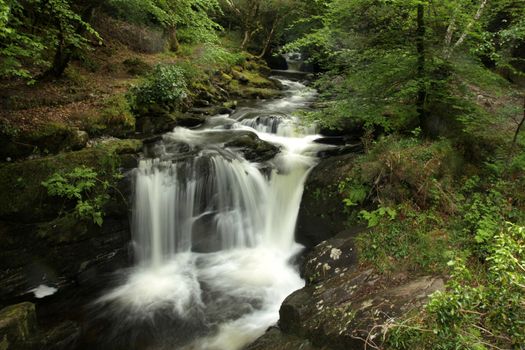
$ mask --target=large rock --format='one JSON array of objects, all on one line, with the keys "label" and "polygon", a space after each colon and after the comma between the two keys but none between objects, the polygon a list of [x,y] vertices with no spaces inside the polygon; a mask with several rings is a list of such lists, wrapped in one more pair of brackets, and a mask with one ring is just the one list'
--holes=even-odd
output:
[{"label": "large rock", "polygon": [[263,162],[272,159],[279,153],[280,149],[272,144],[269,143],[262,140],[253,132],[236,132],[232,134],[232,140],[228,142],[224,146],[241,151],[246,159],[252,162]]},{"label": "large rock", "polygon": [[296,336],[283,333],[277,327],[271,327],[263,336],[258,339],[252,344],[248,346],[245,350],[316,350],[322,350],[326,348],[320,348],[313,346],[309,340],[300,338]]},{"label": "large rock", "polygon": [[9,306],[0,310],[0,350],[20,350],[32,348],[32,344],[37,335],[37,327],[36,320],[35,305],[28,302],[18,304]]},{"label": "large rock", "polygon": [[0,220],[28,223],[42,222],[56,217],[57,204],[62,204],[54,198],[47,198],[46,189],[40,184],[56,172],[68,172],[76,167],[83,166],[92,167],[98,171],[107,169],[123,158],[138,153],[142,147],[142,142],[138,140],[124,140],[112,139],[81,151],[62,153],[57,155],[8,164],[0,166]]},{"label": "large rock", "polygon": [[296,240],[300,243],[308,247],[312,247],[319,243],[332,237],[345,229],[345,225],[348,215],[345,211],[343,200],[343,196],[339,193],[338,186],[340,182],[345,180],[352,167],[355,155],[351,154],[324,159],[312,170],[306,182],[298,218],[296,233]]},{"label": "large rock", "polygon": [[280,312],[279,328],[272,328],[247,349],[252,350],[294,349],[329,350],[357,350],[371,348],[380,348],[383,334],[393,320],[421,307],[426,303],[430,294],[445,287],[442,278],[435,276],[408,276],[402,273],[391,276],[381,275],[372,269],[358,265],[354,242],[355,233],[347,230],[328,240],[323,242],[310,251],[304,261],[303,276],[308,284],[286,298],[281,307]]},{"label": "large rock", "polygon": [[342,271],[337,275],[316,284],[310,285],[293,293],[283,303],[280,310],[280,318],[279,325],[282,331],[309,340],[316,346],[326,346],[332,350],[364,349],[366,340],[377,346],[381,344],[382,335],[392,321],[412,310],[422,307],[427,300],[429,295],[436,291],[444,288],[444,283],[441,278],[429,276],[411,277],[404,275],[398,275],[388,278],[377,274],[371,269],[357,269]]},{"label": "large rock", "polygon": [[[46,189],[40,184],[55,172],[67,172],[81,165],[91,166],[101,173],[109,168],[114,169],[114,162],[123,157],[135,157],[135,153],[141,148],[142,142],[134,140],[107,140],[82,151],[65,153],[54,156],[10,164],[0,167],[0,243],[2,250],[0,257],[0,298],[5,301],[17,298],[42,284],[60,288],[89,280],[101,273],[125,266],[128,262],[128,245],[130,238],[128,203],[115,191],[108,194],[114,194],[105,209],[106,216],[102,228],[86,220],[78,220],[73,214],[59,215],[59,211],[63,208],[63,201],[47,196]],[[125,196],[130,187],[124,179],[120,191]]]}]

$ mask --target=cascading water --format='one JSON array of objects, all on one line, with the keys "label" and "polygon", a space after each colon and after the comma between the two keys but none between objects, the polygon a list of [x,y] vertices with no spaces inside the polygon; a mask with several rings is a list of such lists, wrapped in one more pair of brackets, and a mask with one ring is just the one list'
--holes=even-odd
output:
[{"label": "cascading water", "polygon": [[[315,143],[315,127],[303,127],[290,113],[300,108],[306,108],[316,95],[314,91],[297,82],[282,80],[287,89],[283,98],[240,107],[232,116],[221,115],[212,117],[198,130],[178,128],[164,136],[162,142],[150,148],[135,173],[135,192],[133,216],[133,233],[137,264],[128,274],[124,283],[99,299],[98,304],[117,317],[121,324],[144,322],[153,323],[152,329],[167,327],[158,323],[170,317],[169,330],[155,335],[144,341],[146,349],[209,349],[232,350],[239,349],[262,334],[266,328],[277,321],[279,307],[286,296],[305,284],[290,261],[302,248],[294,242],[294,231],[306,176],[316,162],[316,154],[323,146]],[[262,163],[250,162],[245,159],[241,150],[223,146],[234,134],[252,132],[261,139],[280,147],[280,151],[272,160]],[[140,348],[140,342],[126,348]]]}]

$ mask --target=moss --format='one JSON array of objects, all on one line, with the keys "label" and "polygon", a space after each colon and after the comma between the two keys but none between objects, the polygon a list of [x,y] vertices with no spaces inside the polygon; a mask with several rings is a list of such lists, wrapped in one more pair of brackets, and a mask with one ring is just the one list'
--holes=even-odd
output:
[{"label": "moss", "polygon": [[73,214],[69,213],[44,224],[39,224],[37,233],[39,237],[54,241],[55,243],[60,243],[82,240],[93,226],[94,225],[86,221],[78,220]]},{"label": "moss", "polygon": [[271,81],[256,71],[252,71],[246,70],[242,72],[243,76],[248,80],[248,84],[255,86],[253,87],[270,88],[275,88],[275,84]]},{"label": "moss", "polygon": [[85,139],[81,138],[78,130],[69,126],[59,123],[54,122],[41,125],[36,129],[26,134],[21,135],[14,141],[33,147],[33,152],[46,154],[55,153],[66,150],[77,150],[83,148],[85,145]]},{"label": "moss", "polygon": [[22,303],[8,306],[0,310],[0,338],[2,339],[0,343],[0,349],[22,349],[30,347],[31,340],[35,337],[37,330],[35,307],[35,305],[29,302],[24,302]]},{"label": "moss", "polygon": [[5,165],[0,168],[0,218],[20,220],[26,222],[37,221],[43,219],[56,217],[57,205],[61,203],[55,203],[47,198],[46,191],[40,183],[56,172],[65,172],[70,171],[76,167],[83,165],[99,170],[110,172],[120,160],[119,155],[134,153],[140,150],[142,143],[138,140],[112,140],[100,144],[95,147],[75,152],[64,153],[53,156],[19,162]]},{"label": "moss", "polygon": [[124,137],[134,132],[135,130],[135,119],[133,116],[128,102],[124,95],[114,95],[104,100],[100,109],[88,111],[75,116],[81,126],[82,129],[86,130],[89,134],[93,136],[108,135],[118,137]]},{"label": "moss", "polygon": [[280,95],[280,91],[278,90],[266,88],[260,88],[249,86],[243,86],[236,80],[232,80],[228,86],[228,88],[232,96],[240,98],[264,98],[262,99],[274,98]]},{"label": "moss", "polygon": [[137,57],[133,57],[135,58],[130,58],[123,61],[123,64],[126,68],[128,73],[132,75],[145,75],[151,72],[152,68],[151,66],[139,58]]}]

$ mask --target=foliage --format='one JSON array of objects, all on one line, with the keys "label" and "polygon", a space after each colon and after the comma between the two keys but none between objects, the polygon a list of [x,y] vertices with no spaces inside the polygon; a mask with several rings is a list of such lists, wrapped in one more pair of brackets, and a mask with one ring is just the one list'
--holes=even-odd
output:
[{"label": "foliage", "polygon": [[239,52],[233,52],[222,47],[222,46],[215,44],[206,44],[202,49],[202,54],[198,59],[197,63],[201,66],[213,69],[226,69],[236,65],[242,64],[246,60],[247,56],[245,53]]},{"label": "foliage", "polygon": [[174,28],[177,30],[177,40],[193,43],[212,42],[216,42],[217,38],[216,31],[222,28],[211,19],[210,15],[214,13],[220,13],[220,8],[217,0],[111,0],[107,5],[110,9],[111,13],[124,20],[137,24],[162,27],[168,31]]},{"label": "foliage", "polygon": [[81,8],[73,9],[71,2],[67,0],[37,1],[0,0],[0,54],[2,58],[0,66],[0,76],[7,77],[19,77],[30,79],[36,75],[30,68],[43,69],[50,67],[61,74],[66,67],[57,67],[68,62],[68,57],[75,50],[86,50],[90,45],[90,37],[101,43],[101,39],[97,33],[80,15]]},{"label": "foliage", "polygon": [[412,201],[421,208],[428,208],[434,206],[438,206],[450,212],[454,211],[454,207],[450,202],[449,189],[455,173],[455,168],[460,161],[454,154],[449,142],[444,140],[439,142],[421,142],[414,138],[405,139],[394,136],[388,136],[374,143],[368,153],[357,158],[353,170],[348,174],[347,179],[339,184],[339,192],[346,197],[345,204],[350,207],[367,202],[386,206],[398,204],[408,200]]},{"label": "foliage", "polygon": [[157,107],[169,112],[175,110],[184,100],[187,96],[187,83],[184,70],[180,67],[176,65],[157,65],[154,69],[141,84],[131,89],[130,94],[132,109],[140,114]]},{"label": "foliage", "polygon": [[[479,103],[479,95],[492,95],[492,87],[480,91],[477,87],[478,81],[466,83],[462,79],[465,72],[464,66],[477,67],[479,72],[491,72],[480,62],[490,55],[474,50],[483,46],[486,41],[485,34],[492,30],[491,49],[497,56],[516,57],[511,54],[522,41],[521,20],[525,5],[509,0],[487,5],[487,1],[413,1],[334,0],[315,2],[324,4],[298,21],[298,25],[308,22],[310,31],[284,47],[285,51],[302,51],[313,63],[327,71],[317,83],[322,92],[322,98],[328,101],[326,109],[309,116],[330,128],[345,128],[349,119],[354,123],[379,132],[407,132],[417,126],[421,127],[425,136],[444,135],[464,139],[466,133],[475,139],[482,128],[476,127],[492,120],[509,120],[513,113],[503,114]],[[490,144],[491,138],[487,137],[486,145]],[[500,82],[488,84],[494,87]],[[304,0],[305,5],[312,2]],[[471,96],[473,89],[476,96]],[[467,56],[469,60],[460,59]]]},{"label": "foliage", "polygon": [[488,250],[487,265],[482,267],[482,271],[469,268],[464,259],[459,257],[449,263],[453,270],[452,276],[447,285],[447,291],[434,294],[431,299],[422,318],[411,321],[407,324],[395,325],[388,335],[389,348],[400,349],[423,348],[444,349],[478,349],[501,348],[520,348],[525,342],[525,328],[523,322],[525,318],[525,258],[525,227],[508,224],[493,233],[494,239],[488,242]]},{"label": "foliage", "polygon": [[360,254],[360,259],[364,262],[369,262],[380,271],[386,272],[394,270],[398,271],[406,269],[410,271],[439,272],[446,270],[447,253],[447,236],[438,228],[443,225],[442,220],[435,211],[420,212],[414,206],[407,202],[394,208],[390,207],[381,207],[373,211],[361,210],[361,216],[367,223],[370,230],[360,235],[357,240],[357,244]]},{"label": "foliage", "polygon": [[103,208],[110,198],[106,192],[111,186],[109,181],[100,179],[98,173],[92,168],[83,166],[75,168],[70,172],[63,174],[57,172],[41,184],[47,189],[48,195],[75,201],[74,212],[77,217],[82,220],[90,220],[101,227],[104,215]]}]

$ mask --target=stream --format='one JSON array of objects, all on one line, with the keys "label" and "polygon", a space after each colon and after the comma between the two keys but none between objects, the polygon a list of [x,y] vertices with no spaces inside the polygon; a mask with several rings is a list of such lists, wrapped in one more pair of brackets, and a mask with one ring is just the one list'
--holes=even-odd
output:
[{"label": "stream", "polygon": [[[294,241],[295,227],[306,177],[317,161],[316,153],[327,147],[314,142],[318,137],[315,126],[303,127],[291,113],[307,108],[316,96],[316,92],[302,83],[277,76],[285,89],[281,98],[263,101],[245,101],[230,115],[210,116],[204,125],[196,129],[177,128],[163,136],[161,141],[147,147],[144,157],[134,172],[133,241],[136,262],[134,267],[120,273],[120,284],[100,297],[93,306],[104,330],[104,340],[97,344],[98,348],[127,349],[185,349],[236,350],[253,341],[278,321],[280,306],[285,297],[305,285],[293,261],[303,247]],[[253,135],[279,148],[274,157],[265,161],[247,161],[244,147],[225,147],[226,142],[239,135],[256,140]]]}]

